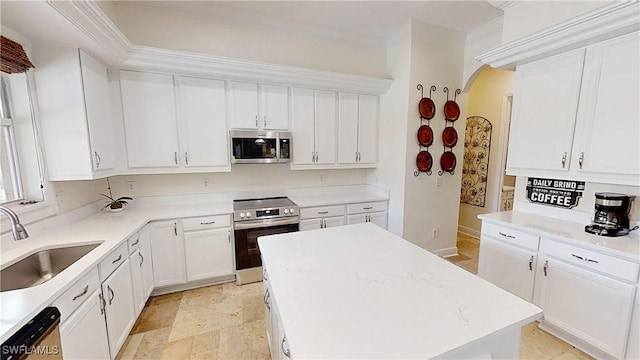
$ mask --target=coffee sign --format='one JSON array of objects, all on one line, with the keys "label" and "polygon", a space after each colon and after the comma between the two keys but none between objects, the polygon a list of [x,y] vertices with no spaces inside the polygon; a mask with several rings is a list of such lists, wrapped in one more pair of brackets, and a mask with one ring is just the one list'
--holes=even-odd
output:
[{"label": "coffee sign", "polygon": [[527,199],[532,203],[547,205],[565,208],[572,208],[576,206],[585,188],[585,182],[577,181],[553,179],[533,178],[528,178],[526,189]]}]

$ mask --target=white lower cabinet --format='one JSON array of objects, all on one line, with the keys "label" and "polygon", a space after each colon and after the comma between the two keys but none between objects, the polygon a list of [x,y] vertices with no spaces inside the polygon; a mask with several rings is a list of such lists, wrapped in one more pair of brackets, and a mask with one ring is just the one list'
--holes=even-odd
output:
[{"label": "white lower cabinet", "polygon": [[102,292],[106,303],[105,308],[105,312],[107,324],[107,331],[109,339],[109,347],[113,359],[124,343],[135,322],[136,318],[134,311],[134,298],[132,290],[131,271],[128,258],[102,283]]},{"label": "white lower cabinet", "polygon": [[183,234],[180,220],[176,220],[152,222],[148,224],[149,238],[151,242],[153,269],[154,287],[160,287],[186,283],[186,277]]},{"label": "white lower cabinet", "polygon": [[[584,254],[584,250],[578,248],[556,249],[549,240],[542,239],[538,267],[538,276],[539,280],[536,284],[534,303],[544,309],[544,318],[542,324],[548,324],[603,352],[595,355],[618,358],[624,358],[626,348],[635,292],[635,284],[619,280],[607,275],[608,258],[604,255]],[[595,271],[581,263],[587,263],[591,266],[604,265]],[[572,261],[567,255],[576,259]],[[621,262],[625,260],[616,259]]]},{"label": "white lower cabinet", "polygon": [[318,218],[312,219],[308,219],[300,220],[299,229],[301,231],[311,230],[325,228],[340,226],[345,225],[345,220],[344,216],[338,216],[336,217]]},{"label": "white lower cabinet", "polygon": [[187,281],[192,281],[229,275],[232,275],[234,270],[233,257],[233,245],[231,242],[231,234],[230,229],[216,229],[203,231],[185,232],[184,235],[186,261]]},{"label": "white lower cabinet", "polygon": [[265,270],[265,277],[263,278],[264,286],[264,294],[263,299],[265,307],[265,318],[268,344],[269,344],[271,359],[274,360],[283,360],[291,357],[290,351],[280,317],[277,305],[272,294],[272,290],[267,279]]},{"label": "white lower cabinet", "polygon": [[347,224],[353,224],[370,222],[384,229],[387,229],[387,201],[381,201],[379,202],[349,204],[347,207]]},{"label": "white lower cabinet", "polygon": [[62,350],[65,359],[110,359],[110,352],[102,301],[102,292],[98,289],[92,293],[78,309],[61,324],[60,331]]},{"label": "white lower cabinet", "polygon": [[388,228],[387,227],[387,212],[378,212],[376,213],[365,214],[349,215],[347,217],[347,224],[354,224],[370,222],[384,229]]}]

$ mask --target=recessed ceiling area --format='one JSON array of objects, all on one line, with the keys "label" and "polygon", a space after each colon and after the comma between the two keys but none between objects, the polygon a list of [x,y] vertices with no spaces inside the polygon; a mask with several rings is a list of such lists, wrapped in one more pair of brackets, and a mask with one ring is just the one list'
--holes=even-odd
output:
[{"label": "recessed ceiling area", "polygon": [[111,3],[115,6],[135,6],[175,13],[228,24],[294,33],[300,35],[332,41],[338,41],[378,48],[384,46],[387,37],[404,22],[413,19],[446,27],[460,31],[467,32],[502,15],[503,11],[484,1],[474,1],[116,1]]}]

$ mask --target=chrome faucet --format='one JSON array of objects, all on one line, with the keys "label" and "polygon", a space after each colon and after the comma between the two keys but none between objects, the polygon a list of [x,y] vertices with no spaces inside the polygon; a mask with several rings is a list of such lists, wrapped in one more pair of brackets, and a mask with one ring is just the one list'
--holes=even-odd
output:
[{"label": "chrome faucet", "polygon": [[12,210],[4,206],[0,205],[0,212],[5,213],[10,220],[12,227],[12,233],[15,241],[25,239],[29,237],[28,233],[21,223],[20,225],[19,218],[16,213]]}]

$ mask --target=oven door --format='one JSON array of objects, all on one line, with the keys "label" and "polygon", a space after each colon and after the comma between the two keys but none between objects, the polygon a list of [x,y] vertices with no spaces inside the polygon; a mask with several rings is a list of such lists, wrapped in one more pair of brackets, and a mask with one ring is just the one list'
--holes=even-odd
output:
[{"label": "oven door", "polygon": [[258,237],[291,232],[295,232],[299,230],[299,218],[293,218],[291,219],[265,220],[260,220],[240,222],[234,224],[236,267],[237,270],[252,268],[261,266],[261,258],[257,240]]}]

